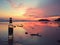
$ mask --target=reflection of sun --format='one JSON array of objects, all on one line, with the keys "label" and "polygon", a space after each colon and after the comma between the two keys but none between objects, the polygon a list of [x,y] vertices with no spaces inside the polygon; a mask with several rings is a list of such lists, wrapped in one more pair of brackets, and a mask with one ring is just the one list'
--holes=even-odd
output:
[{"label": "reflection of sun", "polygon": [[16,36],[21,36],[25,35],[26,30],[24,28],[18,27],[14,29],[14,34],[18,35]]}]

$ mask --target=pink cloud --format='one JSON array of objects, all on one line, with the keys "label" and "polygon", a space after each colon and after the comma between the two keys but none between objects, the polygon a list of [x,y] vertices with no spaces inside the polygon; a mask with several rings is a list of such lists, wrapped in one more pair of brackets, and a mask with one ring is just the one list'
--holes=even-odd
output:
[{"label": "pink cloud", "polygon": [[37,16],[42,17],[44,14],[44,10],[36,8],[28,8],[25,14],[24,15],[24,16],[31,17],[39,17]]}]

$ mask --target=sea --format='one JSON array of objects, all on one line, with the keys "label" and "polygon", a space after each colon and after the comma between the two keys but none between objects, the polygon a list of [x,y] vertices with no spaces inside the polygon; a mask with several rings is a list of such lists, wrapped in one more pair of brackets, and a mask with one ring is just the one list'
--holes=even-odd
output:
[{"label": "sea", "polygon": [[[48,22],[47,21],[43,22],[45,21],[39,21],[41,22],[37,21],[38,22],[15,22],[11,23],[13,24],[13,42],[9,42],[14,44],[9,44],[8,41],[8,28],[9,22],[0,22],[0,45],[60,45],[60,22],[56,22],[52,21]],[[39,37],[39,35],[40,35],[40,36]]]}]

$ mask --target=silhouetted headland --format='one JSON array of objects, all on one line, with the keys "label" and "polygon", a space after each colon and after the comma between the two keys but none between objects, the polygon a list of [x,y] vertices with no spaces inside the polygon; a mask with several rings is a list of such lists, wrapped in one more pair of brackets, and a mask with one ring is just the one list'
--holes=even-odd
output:
[{"label": "silhouetted headland", "polygon": [[60,18],[57,19],[53,21],[60,21]]},{"label": "silhouetted headland", "polygon": [[49,21],[51,20],[45,19],[40,19],[37,21]]}]

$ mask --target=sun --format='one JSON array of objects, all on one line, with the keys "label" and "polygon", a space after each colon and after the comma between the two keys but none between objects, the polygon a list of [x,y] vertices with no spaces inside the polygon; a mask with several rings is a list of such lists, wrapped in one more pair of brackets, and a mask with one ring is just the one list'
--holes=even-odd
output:
[{"label": "sun", "polygon": [[26,9],[22,9],[18,10],[13,10],[14,17],[15,16],[19,16],[20,17],[24,16],[25,12],[26,14]]}]

